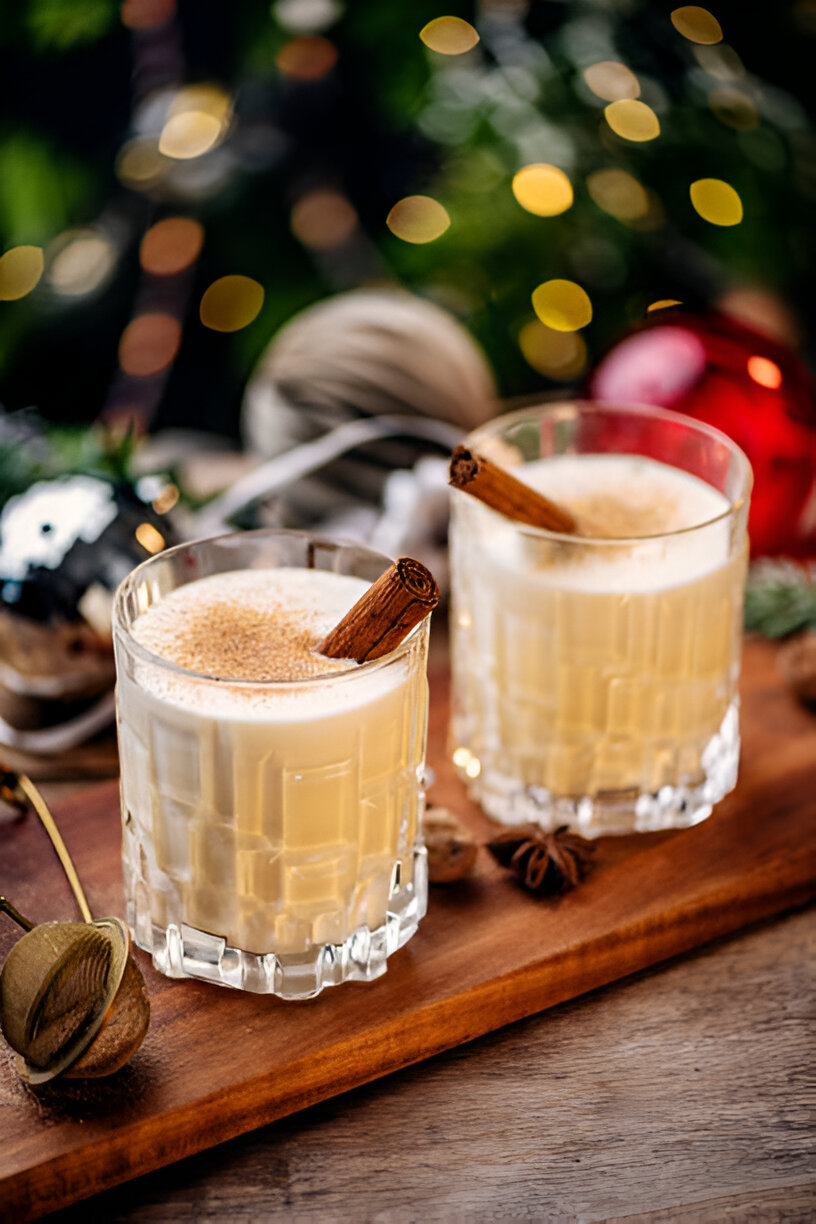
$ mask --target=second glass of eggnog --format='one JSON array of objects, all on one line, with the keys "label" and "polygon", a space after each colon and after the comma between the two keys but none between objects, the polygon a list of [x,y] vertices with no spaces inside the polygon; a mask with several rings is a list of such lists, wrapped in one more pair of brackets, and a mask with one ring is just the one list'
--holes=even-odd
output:
[{"label": "second glass of eggnog", "polygon": [[519,411],[489,423],[468,439],[467,444],[572,513],[580,525],[578,534],[559,535],[507,519],[460,490],[452,490],[451,554],[453,691],[452,752],[458,772],[489,815],[506,824],[532,822],[549,829],[566,823],[588,836],[684,826],[700,821],[735,784],[739,751],[737,692],[751,474],[745,455],[721,433],[682,415],[643,407],[622,408],[578,402]]},{"label": "second glass of eggnog", "polygon": [[318,655],[315,647],[389,565],[388,558],[355,545],[341,545],[297,532],[259,531],[179,546],[142,564],[124,581],[117,596],[115,618],[125,886],[128,920],[137,941],[162,972],[290,998],[306,998],[347,979],[370,980],[385,972],[386,958],[412,936],[426,908],[427,878],[420,828],[427,718],[427,616],[394,651],[362,665]]}]

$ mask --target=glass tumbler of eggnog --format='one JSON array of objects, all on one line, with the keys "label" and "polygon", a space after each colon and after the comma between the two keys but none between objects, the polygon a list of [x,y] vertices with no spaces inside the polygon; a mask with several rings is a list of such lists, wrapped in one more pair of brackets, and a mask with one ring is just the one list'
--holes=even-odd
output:
[{"label": "glass tumbler of eggnog", "polygon": [[255,992],[304,999],[346,979],[371,980],[385,972],[386,958],[413,935],[427,904],[427,876],[420,828],[427,718],[427,617],[389,655],[361,664],[319,656],[314,648],[390,564],[386,557],[355,545],[342,545],[297,532],[259,530],[180,546],[147,560],[122,583],[114,607],[126,906],[135,940],[168,976],[200,978]]},{"label": "glass tumbler of eggnog", "polygon": [[452,491],[451,556],[452,614],[452,753],[458,772],[488,814],[502,823],[533,822],[549,830],[566,823],[588,836],[679,827],[699,822],[735,784],[739,751],[738,690],[751,471],[746,457],[725,435],[687,417],[657,409],[574,402],[521,410],[486,424],[465,443],[573,514],[578,533],[560,534],[514,522],[456,488]]}]

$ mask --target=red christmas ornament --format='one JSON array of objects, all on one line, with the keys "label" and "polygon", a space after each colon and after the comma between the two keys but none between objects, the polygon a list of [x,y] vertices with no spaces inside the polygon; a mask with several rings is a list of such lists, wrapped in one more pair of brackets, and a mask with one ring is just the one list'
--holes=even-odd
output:
[{"label": "red christmas ornament", "polygon": [[816,556],[816,384],[798,356],[784,345],[732,319],[717,315],[697,316],[674,310],[655,315],[615,344],[601,360],[590,379],[589,393],[595,399],[621,403],[646,403],[684,412],[722,430],[746,452],[755,474],[749,521],[752,556]]}]

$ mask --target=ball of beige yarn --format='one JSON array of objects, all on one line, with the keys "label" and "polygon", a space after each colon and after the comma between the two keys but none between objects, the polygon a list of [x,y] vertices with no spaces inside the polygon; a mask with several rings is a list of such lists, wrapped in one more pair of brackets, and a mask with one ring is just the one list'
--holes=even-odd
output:
[{"label": "ball of beige yarn", "polygon": [[452,423],[465,433],[496,413],[494,380],[483,353],[466,329],[444,308],[403,290],[381,288],[357,290],[339,295],[306,308],[280,329],[265,351],[247,387],[242,412],[242,430],[246,446],[265,457],[275,456],[348,420],[367,415],[429,416]]}]

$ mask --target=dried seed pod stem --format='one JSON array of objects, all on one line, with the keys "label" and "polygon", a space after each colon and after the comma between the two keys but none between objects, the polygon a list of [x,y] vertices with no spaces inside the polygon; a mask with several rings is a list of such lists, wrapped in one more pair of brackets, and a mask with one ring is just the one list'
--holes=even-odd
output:
[{"label": "dried seed pod stem", "polygon": [[4,896],[0,896],[0,912],[4,912],[16,922],[23,930],[28,931],[33,929],[34,924],[28,919]]},{"label": "dried seed pod stem", "polygon": [[[61,863],[81,913],[86,922],[92,922],[91,911],[74,865],[66,846],[49,810],[36,787],[25,774],[20,773],[16,775],[19,789],[35,812],[42,824]],[[6,767],[0,766],[8,773]]]}]

